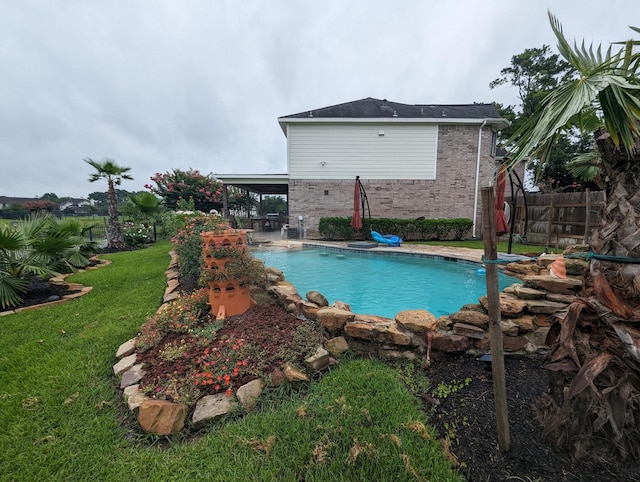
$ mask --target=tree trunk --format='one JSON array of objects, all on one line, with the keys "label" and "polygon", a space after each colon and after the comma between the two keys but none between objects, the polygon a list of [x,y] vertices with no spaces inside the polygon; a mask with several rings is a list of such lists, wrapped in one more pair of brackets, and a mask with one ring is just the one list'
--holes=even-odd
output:
[{"label": "tree trunk", "polygon": [[123,249],[125,246],[121,227],[118,220],[117,197],[113,181],[110,177],[108,183],[108,195],[109,203],[108,207],[109,217],[109,221],[107,231],[107,247],[113,249]]},{"label": "tree trunk", "polygon": [[640,457],[640,139],[636,139],[636,149],[630,154],[614,146],[607,132],[596,132],[598,148],[602,157],[607,184],[607,197],[600,222],[590,241],[593,257],[583,283],[583,295],[564,312],[556,313],[546,342],[552,348],[545,367],[551,370],[549,395],[537,405],[544,424],[544,435],[558,446],[568,448],[575,458],[591,457],[607,460],[612,458],[622,460]]}]

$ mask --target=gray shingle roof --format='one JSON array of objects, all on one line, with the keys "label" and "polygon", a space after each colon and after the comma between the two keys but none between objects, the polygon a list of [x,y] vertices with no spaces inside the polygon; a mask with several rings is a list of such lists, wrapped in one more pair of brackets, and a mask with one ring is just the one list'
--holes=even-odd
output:
[{"label": "gray shingle roof", "polygon": [[424,104],[412,105],[393,102],[383,99],[382,100],[369,97],[367,98],[285,116],[279,119],[314,118],[383,118],[440,119],[444,118],[459,119],[501,119],[500,114],[493,105],[489,104],[436,105],[432,104]]}]

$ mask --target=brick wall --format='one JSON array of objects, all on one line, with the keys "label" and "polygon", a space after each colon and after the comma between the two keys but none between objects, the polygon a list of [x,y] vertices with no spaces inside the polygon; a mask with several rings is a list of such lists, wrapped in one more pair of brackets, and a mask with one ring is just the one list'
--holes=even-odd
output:
[{"label": "brick wall", "polygon": [[[473,218],[478,136],[479,126],[466,126],[453,125],[439,127],[436,180],[368,180],[364,164],[360,177],[368,198],[372,217],[413,219],[422,216],[429,218]],[[317,227],[321,217],[348,216],[352,214],[355,179],[341,180],[289,180],[289,205],[290,227],[297,227],[298,215],[304,216],[304,227],[308,228],[308,237],[317,236]],[[483,131],[479,189],[490,184],[494,174],[494,160],[490,155],[490,131],[486,126]],[[481,238],[481,200],[478,194],[476,235]]]}]

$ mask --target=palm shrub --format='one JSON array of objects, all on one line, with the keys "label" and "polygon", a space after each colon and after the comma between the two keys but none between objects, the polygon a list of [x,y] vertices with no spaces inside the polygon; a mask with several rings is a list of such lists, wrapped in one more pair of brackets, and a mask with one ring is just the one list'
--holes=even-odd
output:
[{"label": "palm shrub", "polygon": [[[510,162],[515,165],[526,157],[539,158],[543,167],[550,160],[549,155],[559,134],[575,127],[593,132],[600,162],[601,178],[606,189],[606,203],[600,221],[589,242],[592,253],[583,284],[583,297],[572,304],[566,312],[558,313],[547,340],[552,349],[547,366],[550,370],[550,396],[540,403],[545,426],[544,435],[556,444],[568,448],[574,457],[637,459],[640,455],[640,339],[638,327],[638,314],[640,307],[640,194],[640,54],[632,50],[640,43],[632,40],[622,43],[623,47],[616,51],[568,44],[558,21],[549,13],[560,53],[575,70],[576,77],[562,83],[548,94],[536,111],[512,137],[515,153]],[[640,29],[631,27],[638,34]]]},{"label": "palm shrub", "polygon": [[15,226],[5,225],[0,226],[0,306],[5,309],[15,306],[21,303],[29,288],[30,280],[33,276],[45,278],[62,273],[68,273],[89,264],[89,257],[97,251],[97,244],[84,239],[82,226],[79,221],[67,219],[61,220],[50,215],[36,214],[25,220],[19,221]]}]

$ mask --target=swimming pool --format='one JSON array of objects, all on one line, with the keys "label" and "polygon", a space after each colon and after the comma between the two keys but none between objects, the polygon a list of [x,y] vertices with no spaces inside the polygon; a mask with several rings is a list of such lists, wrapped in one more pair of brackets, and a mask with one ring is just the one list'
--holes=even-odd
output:
[{"label": "swimming pool", "polygon": [[[424,309],[437,316],[446,315],[458,311],[464,304],[477,303],[480,296],[486,295],[485,277],[478,264],[461,261],[457,262],[425,257],[401,255],[385,255],[352,251],[314,248],[284,250],[274,249],[256,249],[251,252],[257,258],[264,260],[266,266],[281,269],[287,281],[291,282],[302,296],[312,290],[322,293],[331,303],[338,300],[349,304],[355,313],[378,315],[393,318],[398,311],[413,309]],[[499,273],[499,285],[501,290],[520,280]]]}]

